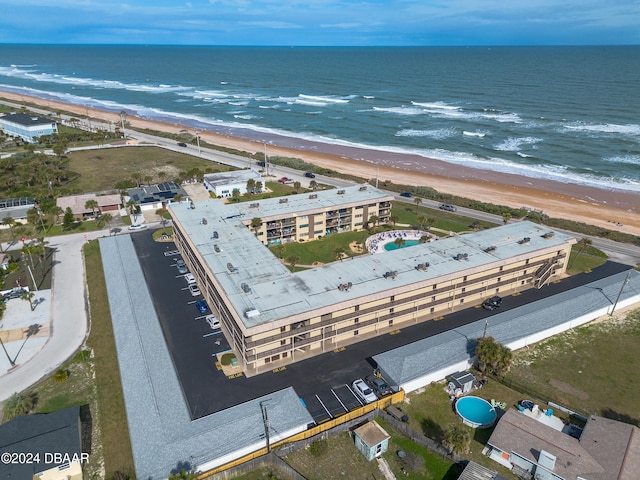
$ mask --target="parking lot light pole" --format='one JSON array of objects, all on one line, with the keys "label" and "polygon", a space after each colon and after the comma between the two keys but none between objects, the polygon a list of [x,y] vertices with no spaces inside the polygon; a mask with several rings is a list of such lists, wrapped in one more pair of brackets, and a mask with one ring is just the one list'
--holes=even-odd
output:
[{"label": "parking lot light pole", "polygon": [[486,336],[488,324],[488,320],[489,318],[488,316],[485,320],[485,323],[484,330],[482,338],[485,338]]}]

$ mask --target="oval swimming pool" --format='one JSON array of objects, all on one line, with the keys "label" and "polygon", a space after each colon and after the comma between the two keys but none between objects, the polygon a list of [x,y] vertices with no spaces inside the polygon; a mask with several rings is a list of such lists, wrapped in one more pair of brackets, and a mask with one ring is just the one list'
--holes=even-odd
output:
[{"label": "oval swimming pool", "polygon": [[465,424],[470,426],[473,428],[488,428],[492,426],[496,420],[497,414],[494,408],[489,402],[481,398],[473,396],[469,396],[467,397],[463,397],[457,400],[455,406],[456,412],[462,419]]},{"label": "oval swimming pool", "polygon": [[385,244],[384,246],[384,250],[389,251],[391,251],[399,249],[417,245],[420,243],[419,240],[405,240],[405,243],[401,245],[398,245],[393,242]]}]

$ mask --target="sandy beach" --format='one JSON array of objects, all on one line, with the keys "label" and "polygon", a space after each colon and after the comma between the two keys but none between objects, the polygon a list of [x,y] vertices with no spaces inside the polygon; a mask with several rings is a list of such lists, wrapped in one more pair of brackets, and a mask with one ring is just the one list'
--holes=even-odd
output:
[{"label": "sandy beach", "polygon": [[[276,139],[267,148],[267,155],[272,156],[296,157],[319,166],[366,178],[378,178],[382,182],[386,180],[399,184],[431,187],[440,192],[453,194],[489,203],[540,210],[550,217],[564,218],[640,236],[640,193],[599,189],[581,185],[570,184],[469,168],[415,155],[401,154],[301,141],[287,138]],[[109,122],[120,123],[120,117],[118,113],[99,110],[0,91],[0,97],[19,103],[27,101],[54,111],[65,111]],[[222,135],[200,130],[201,139],[208,143],[249,152],[264,152],[264,143],[233,136]],[[129,115],[126,120],[131,127],[174,133],[185,130],[194,131],[190,126],[146,120]]]}]

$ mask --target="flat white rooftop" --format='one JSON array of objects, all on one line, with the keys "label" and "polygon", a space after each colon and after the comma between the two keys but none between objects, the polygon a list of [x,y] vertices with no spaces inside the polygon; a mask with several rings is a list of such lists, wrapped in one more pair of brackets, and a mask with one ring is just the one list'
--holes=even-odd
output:
[{"label": "flat white rooftop", "polygon": [[[358,304],[360,298],[400,287],[405,287],[456,272],[492,264],[508,263],[518,256],[529,256],[532,252],[566,245],[574,237],[531,222],[519,222],[478,232],[448,238],[376,255],[365,255],[293,273],[261,243],[243,222],[285,211],[291,215],[303,215],[313,207],[330,205],[339,208],[344,204],[368,200],[372,202],[390,198],[383,192],[372,187],[362,191],[358,186],[344,189],[345,193],[338,195],[336,190],[318,192],[317,197],[310,199],[308,194],[285,197],[288,201],[282,204],[278,198],[260,201],[260,207],[250,207],[250,203],[230,204],[214,199],[198,203],[191,210],[188,203],[172,204],[170,208],[184,231],[193,241],[247,327],[254,327],[344,302]],[[416,265],[429,262],[428,270],[417,270]],[[384,278],[385,272],[398,272],[393,279]],[[242,284],[249,286],[251,293],[245,293]],[[346,290],[338,287],[350,283],[351,287]]]}]

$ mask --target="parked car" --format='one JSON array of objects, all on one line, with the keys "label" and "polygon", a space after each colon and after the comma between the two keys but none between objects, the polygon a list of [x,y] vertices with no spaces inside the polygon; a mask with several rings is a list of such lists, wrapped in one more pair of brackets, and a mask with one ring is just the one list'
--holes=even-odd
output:
[{"label": "parked car", "polygon": [[487,310],[492,310],[496,309],[500,307],[502,303],[502,298],[498,296],[493,296],[485,301],[483,304],[483,308]]},{"label": "parked car", "polygon": [[314,173],[310,172],[305,172],[304,176],[308,178],[314,178],[317,176]]},{"label": "parked car", "polygon": [[457,207],[453,205],[442,203],[439,207],[440,209],[452,212],[456,212],[457,211]]},{"label": "parked car", "polygon": [[183,276],[189,285],[191,284],[195,284],[196,282],[196,280],[193,274],[189,273],[188,273]]},{"label": "parked car", "polygon": [[370,375],[365,378],[365,382],[370,386],[376,395],[380,398],[384,396],[392,393],[392,391],[388,384],[381,378],[374,375]]},{"label": "parked car", "polygon": [[176,263],[178,270],[178,271],[180,274],[184,274],[188,273],[188,269],[185,261],[181,259],[178,259]]},{"label": "parked car", "polygon": [[181,147],[187,147],[187,144],[183,142],[178,142],[177,145]]},{"label": "parked car", "polygon": [[197,296],[201,294],[201,292],[197,284],[193,283],[194,284],[189,284],[188,288],[192,296]]},{"label": "parked car", "polygon": [[20,298],[23,294],[24,293],[28,293],[29,291],[28,287],[15,287],[10,290],[4,293],[3,298],[3,300],[7,301],[11,299],[15,299]]},{"label": "parked car", "polygon": [[208,305],[207,304],[205,300],[199,300],[195,302],[196,307],[197,307],[199,312],[201,313],[205,313],[209,311]]},{"label": "parked car", "polygon": [[400,193],[400,196],[403,197],[410,198],[412,197],[412,193],[410,192],[404,192]]},{"label": "parked car", "polygon": [[218,319],[212,314],[206,316],[206,320],[209,325],[213,330],[220,329],[220,323]]},{"label": "parked car", "polygon": [[371,403],[377,401],[377,397],[371,388],[361,379],[358,379],[353,382],[352,386],[355,393],[366,403]]},{"label": "parked car", "polygon": [[147,227],[146,224],[133,224],[128,227],[128,230],[139,230],[143,229]]}]

